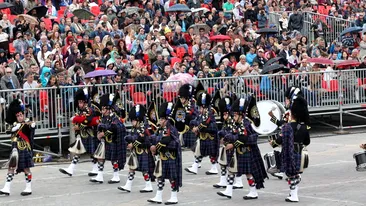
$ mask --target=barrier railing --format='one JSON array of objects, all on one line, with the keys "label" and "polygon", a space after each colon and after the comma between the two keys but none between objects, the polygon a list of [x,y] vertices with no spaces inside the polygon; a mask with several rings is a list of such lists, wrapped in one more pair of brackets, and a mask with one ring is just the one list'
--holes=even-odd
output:
[{"label": "barrier railing", "polygon": [[[196,79],[193,84],[196,86],[199,80],[204,86],[207,92],[213,96],[219,90],[221,97],[234,93],[238,96],[243,96],[252,93],[256,95],[257,101],[266,100],[276,100],[284,104],[284,94],[288,87],[293,86],[299,86],[308,102],[310,112],[314,112],[313,115],[336,114],[340,114],[340,121],[339,126],[332,126],[338,129],[349,128],[343,126],[343,122],[342,115],[346,113],[355,117],[366,118],[352,112],[353,111],[363,111],[362,106],[366,104],[366,69],[353,69],[349,70],[342,70],[315,72],[276,74],[230,77],[210,78]],[[58,88],[38,88],[19,90],[4,90],[0,91],[0,95],[5,101],[0,102],[0,134],[5,135],[6,130],[5,125],[6,111],[5,107],[16,97],[21,98],[27,106],[25,112],[26,117],[31,118],[38,123],[36,133],[45,132],[52,130],[57,130],[54,137],[59,136],[59,142],[61,142],[61,129],[68,130],[70,127],[70,118],[75,114],[74,95],[79,86],[61,86]],[[96,85],[100,93],[119,92],[122,101],[127,112],[134,104],[141,104],[148,106],[149,102],[155,101],[158,107],[163,101],[175,101],[178,94],[178,90],[182,83],[178,81],[161,81],[159,82],[135,82],[123,84],[110,84]],[[351,127],[360,127],[366,125],[360,125]],[[48,138],[46,137],[38,137],[37,139]],[[93,87],[91,85],[82,87]],[[60,145],[60,151],[62,151],[61,144]]]},{"label": "barrier railing", "polygon": [[[301,34],[307,37],[309,42],[311,42],[315,39],[317,35],[314,34],[314,32],[313,25],[316,20],[319,19],[325,24],[327,28],[323,28],[325,31],[323,35],[323,38],[329,43],[333,42],[335,40],[339,40],[340,34],[342,31],[351,26],[353,26],[353,23],[351,21],[340,18],[325,15],[311,12],[302,12],[303,18],[303,27],[301,31],[300,30]],[[283,12],[273,12],[269,14],[269,23],[271,24],[275,24],[279,29],[279,19],[280,19]]]}]

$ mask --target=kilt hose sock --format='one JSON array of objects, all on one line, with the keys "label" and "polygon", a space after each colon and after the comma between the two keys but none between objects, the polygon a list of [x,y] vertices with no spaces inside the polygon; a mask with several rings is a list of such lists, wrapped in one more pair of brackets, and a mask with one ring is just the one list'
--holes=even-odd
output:
[{"label": "kilt hose sock", "polygon": [[12,181],[14,177],[14,173],[8,173],[6,178],[6,182],[12,182]]},{"label": "kilt hose sock", "polygon": [[226,176],[227,172],[226,166],[221,166],[221,176]]},{"label": "kilt hose sock", "polygon": [[234,183],[234,181],[235,175],[230,173],[229,174],[227,178],[227,182],[229,185],[233,185]]},{"label": "kilt hose sock", "polygon": [[158,178],[158,183],[157,187],[158,185],[158,190],[161,190],[162,191],[165,185],[165,180],[161,178]]},{"label": "kilt hose sock", "polygon": [[128,176],[128,180],[132,181],[133,179],[134,181],[135,172],[129,172]]},{"label": "kilt hose sock", "polygon": [[25,173],[25,177],[26,183],[30,183],[32,179],[32,174],[30,173],[26,174]]},{"label": "kilt hose sock", "polygon": [[75,155],[74,155],[72,160],[72,164],[76,164],[75,165],[79,162],[79,156]]},{"label": "kilt hose sock", "polygon": [[119,171],[119,167],[118,162],[113,162],[112,164],[113,168],[113,172],[118,172]]}]

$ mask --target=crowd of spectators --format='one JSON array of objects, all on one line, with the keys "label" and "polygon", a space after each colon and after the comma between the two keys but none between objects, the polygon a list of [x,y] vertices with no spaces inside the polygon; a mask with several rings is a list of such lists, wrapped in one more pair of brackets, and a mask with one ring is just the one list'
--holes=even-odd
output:
[{"label": "crowd of spectators", "polygon": [[[14,7],[0,10],[0,85],[2,90],[27,88],[54,87],[87,84],[91,81],[83,76],[88,73],[97,69],[113,70],[118,74],[113,77],[103,77],[99,82],[107,84],[134,82],[164,81],[174,74],[187,73],[198,79],[215,77],[260,75],[267,61],[276,57],[282,57],[278,63],[290,68],[290,73],[303,72],[295,77],[287,75],[285,80],[265,76],[247,81],[242,84],[267,95],[279,95],[288,85],[299,84],[311,99],[311,106],[318,106],[323,88],[323,80],[335,80],[339,76],[331,74],[313,76],[305,73],[315,71],[331,71],[335,69],[327,65],[315,65],[307,62],[307,58],[322,57],[334,60],[354,59],[361,62],[360,67],[366,68],[366,36],[361,33],[347,33],[339,39],[333,39],[330,43],[325,40],[327,33],[332,32],[328,24],[320,19],[314,21],[310,32],[314,32],[315,40],[310,42],[306,34],[302,33],[304,24],[303,13],[330,7],[328,15],[336,18],[350,20],[352,26],[363,26],[366,21],[364,3],[355,1],[329,1],[299,0],[295,1],[277,0],[214,0],[143,0],[110,0],[91,2],[84,0],[74,0],[70,2],[55,0],[14,0]],[[363,80],[366,76],[362,71],[355,74],[350,74],[345,85],[352,84],[353,91],[366,88]],[[38,23],[32,22],[21,16],[36,6],[44,6],[48,9],[45,17],[40,17],[35,13],[30,14],[37,17]],[[168,12],[177,4],[185,4],[193,12]],[[72,13],[80,8],[90,11],[93,15],[86,19]],[[279,30],[278,34],[259,34],[255,31],[264,28],[274,28]],[[278,22],[272,22],[270,18],[271,11],[282,15]],[[29,104],[37,100],[35,94],[25,93],[25,96],[34,98]],[[219,35],[223,35],[221,40],[212,40]],[[351,77],[354,82],[349,83]],[[19,95],[15,93],[9,96]]]}]

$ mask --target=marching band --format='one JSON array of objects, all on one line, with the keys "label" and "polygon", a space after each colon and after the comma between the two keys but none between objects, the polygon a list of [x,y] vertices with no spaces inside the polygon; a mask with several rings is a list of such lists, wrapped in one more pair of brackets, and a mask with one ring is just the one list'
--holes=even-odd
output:
[{"label": "marching band", "polygon": [[[176,103],[170,102],[163,103],[156,108],[154,102],[146,109],[144,105],[134,105],[126,115],[118,93],[105,94],[100,97],[96,89],[80,89],[76,92],[75,101],[78,111],[72,119],[76,140],[70,146],[69,150],[72,155],[72,161],[68,168],[59,171],[71,177],[81,155],[86,153],[92,156],[93,170],[87,175],[92,176],[89,182],[104,183],[103,174],[105,160],[111,161],[113,169],[113,177],[107,182],[111,184],[120,183],[119,172],[127,164],[129,171],[125,185],[117,187],[120,191],[132,192],[132,186],[136,170],[140,171],[145,181],[145,187],[139,191],[145,193],[153,192],[152,182],[157,182],[156,196],[146,201],[161,204],[165,180],[169,180],[171,187],[171,197],[164,203],[168,205],[178,203],[178,193],[182,184],[182,147],[190,148],[194,155],[194,163],[184,170],[191,174],[197,174],[203,157],[210,157],[211,168],[205,175],[220,175],[219,183],[212,186],[216,188],[224,188],[223,192],[218,190],[217,194],[230,199],[233,194],[233,189],[243,189],[242,175],[246,177],[249,189],[249,193],[245,195],[242,199],[250,200],[259,198],[257,190],[264,188],[264,182],[268,173],[281,179],[286,174],[291,193],[285,200],[289,202],[298,202],[298,186],[301,180],[301,175],[308,164],[308,156],[306,148],[310,143],[309,128],[309,115],[306,102],[298,88],[292,87],[285,93],[287,112],[274,110],[284,107],[275,103],[279,106],[266,112],[266,116],[261,112],[254,95],[249,95],[237,98],[234,94],[220,96],[220,92],[216,92],[213,99],[200,82],[196,88],[189,84],[181,85]],[[9,105],[7,123],[13,126],[8,129],[11,135],[13,148],[9,161],[9,168],[4,188],[0,190],[0,194],[9,195],[11,182],[15,173],[24,172],[26,177],[26,189],[20,194],[29,196],[32,192],[30,167],[33,167],[32,152],[35,123],[24,119],[23,107],[20,100],[15,100]],[[281,151],[266,154],[263,159],[257,143],[261,123],[269,121],[278,128],[269,135],[269,143],[273,148],[281,147]],[[124,123],[127,116],[132,124],[131,128],[128,132]],[[220,131],[214,114],[217,114],[222,124]],[[216,166],[220,165],[220,172]]]}]

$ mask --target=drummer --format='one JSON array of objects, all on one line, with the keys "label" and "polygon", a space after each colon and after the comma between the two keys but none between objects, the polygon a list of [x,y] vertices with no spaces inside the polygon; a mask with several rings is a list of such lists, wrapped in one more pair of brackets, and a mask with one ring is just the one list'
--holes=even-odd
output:
[{"label": "drummer", "polygon": [[[285,107],[287,110],[283,116],[283,120],[278,120],[274,115],[272,111],[272,110],[268,113],[271,117],[271,121],[276,124],[279,128],[280,129],[285,124],[289,122],[290,109],[291,103],[292,105],[293,100],[300,96],[302,97],[303,96],[301,91],[300,88],[296,87],[291,87],[289,88],[288,88],[285,94]],[[281,167],[281,162],[280,160],[281,152],[275,151],[274,153],[276,161],[276,168],[272,170],[268,170],[268,171],[271,175],[280,179],[282,179],[284,174],[280,172],[279,171]],[[277,139],[271,139],[269,143],[274,148],[278,146],[280,144]],[[277,132],[280,133],[279,129]]]}]

